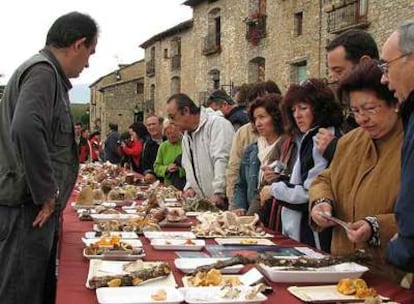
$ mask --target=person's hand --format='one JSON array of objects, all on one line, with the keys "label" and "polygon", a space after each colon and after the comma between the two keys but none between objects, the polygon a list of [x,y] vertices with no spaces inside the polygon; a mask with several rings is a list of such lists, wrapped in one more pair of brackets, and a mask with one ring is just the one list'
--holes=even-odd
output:
[{"label": "person's hand", "polygon": [[372,234],[372,230],[370,225],[364,220],[360,220],[353,223],[349,223],[349,227],[350,229],[347,233],[348,239],[353,242],[356,243],[360,243],[365,242],[369,240]]},{"label": "person's hand", "polygon": [[263,172],[263,178],[265,182],[269,184],[276,180],[279,176],[280,175],[275,172],[270,167],[266,166],[261,167],[261,169]]},{"label": "person's hand", "polygon": [[209,198],[209,201],[213,204],[218,207],[222,206],[224,203],[224,199],[223,195],[219,194],[214,194],[213,196]]},{"label": "person's hand", "polygon": [[121,148],[125,148],[126,146],[126,144],[123,140],[120,145],[121,145]]},{"label": "person's hand", "polygon": [[151,184],[155,183],[157,179],[155,175],[152,173],[145,173],[144,178],[143,178],[145,183]]},{"label": "person's hand", "polygon": [[178,166],[174,163],[170,164],[169,164],[167,168],[167,171],[170,172],[176,172],[178,170]]},{"label": "person's hand", "polygon": [[390,242],[395,241],[398,237],[398,233],[394,233],[396,234],[390,239]]},{"label": "person's hand", "polygon": [[260,200],[261,204],[264,204],[268,199],[272,198],[272,193],[271,186],[267,185],[268,186],[264,186],[260,192]]},{"label": "person's hand", "polygon": [[246,210],[244,209],[243,209],[239,208],[241,209],[236,209],[231,211],[236,214],[238,216],[244,216],[246,214]]},{"label": "person's hand", "polygon": [[325,212],[326,213],[331,215],[332,213],[332,206],[328,203],[321,203],[314,206],[313,207],[311,211],[311,216],[313,221],[319,226],[323,228],[331,227],[336,225],[337,224],[333,222],[322,216],[321,213]]},{"label": "person's hand", "polygon": [[183,192],[183,197],[188,198],[194,197],[196,196],[196,192],[191,188],[188,188],[187,190]]},{"label": "person's hand", "polygon": [[334,138],[335,137],[328,129],[324,128],[319,128],[318,132],[315,136],[315,141],[317,149],[319,150],[321,154],[323,154],[330,143]]},{"label": "person's hand", "polygon": [[55,210],[55,206],[56,202],[55,198],[50,198],[45,201],[41,207],[41,208],[32,224],[33,227],[37,227],[41,228],[53,214]]}]

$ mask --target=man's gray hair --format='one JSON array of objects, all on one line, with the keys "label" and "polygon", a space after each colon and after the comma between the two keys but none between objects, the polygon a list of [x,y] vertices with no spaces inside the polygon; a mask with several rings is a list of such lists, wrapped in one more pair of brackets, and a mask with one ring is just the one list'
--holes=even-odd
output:
[{"label": "man's gray hair", "polygon": [[397,31],[399,35],[399,48],[402,53],[405,54],[413,53],[414,51],[414,19],[410,19],[412,20],[403,21],[405,22],[401,23],[397,30]]}]

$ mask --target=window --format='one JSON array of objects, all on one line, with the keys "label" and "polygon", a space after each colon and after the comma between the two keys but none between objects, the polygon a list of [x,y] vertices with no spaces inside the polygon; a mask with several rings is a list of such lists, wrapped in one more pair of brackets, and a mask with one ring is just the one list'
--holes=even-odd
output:
[{"label": "window", "polygon": [[348,1],[343,1],[337,4],[331,5],[327,11],[328,16],[327,21],[327,29],[329,33],[340,33],[351,28],[365,28],[369,26],[368,17],[368,0],[350,0]]},{"label": "window", "polygon": [[298,62],[291,65],[291,82],[294,83],[299,83],[304,80],[308,78],[307,75],[307,62],[305,61],[300,61],[302,62]]},{"label": "window", "polygon": [[181,89],[181,86],[180,77],[173,77],[171,80],[171,95],[175,94],[180,93]]},{"label": "window", "polygon": [[220,88],[220,71],[216,69],[209,71],[209,76],[211,80],[211,85],[209,87],[215,90]]},{"label": "window", "polygon": [[297,37],[298,36],[302,35],[303,31],[303,12],[299,12],[294,14],[294,33]]},{"label": "window", "polygon": [[142,83],[137,83],[136,93],[139,94],[143,94],[144,92],[144,84]]},{"label": "window", "polygon": [[150,60],[146,62],[146,73],[148,77],[151,77],[155,75],[155,47],[151,47],[150,52]]},{"label": "window", "polygon": [[166,59],[170,58],[168,56],[168,50],[166,47],[164,50],[164,58]]},{"label": "window", "polygon": [[265,81],[265,58],[261,57],[257,57],[250,60],[248,68],[248,82],[251,83],[255,83],[261,81]]},{"label": "window", "polygon": [[171,40],[171,71],[180,70],[181,66],[181,38],[178,37]]},{"label": "window", "polygon": [[203,53],[205,56],[221,52],[221,24],[220,9],[216,8],[209,12],[208,17],[208,35],[204,37]]}]

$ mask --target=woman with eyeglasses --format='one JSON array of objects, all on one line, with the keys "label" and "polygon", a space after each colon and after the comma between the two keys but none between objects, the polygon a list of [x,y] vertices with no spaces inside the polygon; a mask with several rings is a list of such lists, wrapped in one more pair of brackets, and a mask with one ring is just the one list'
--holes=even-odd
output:
[{"label": "woman with eyeglasses", "polygon": [[339,137],[341,133],[339,129],[342,122],[342,113],[339,105],[336,101],[333,93],[323,80],[309,79],[298,85],[291,85],[283,100],[283,111],[288,134],[295,138],[297,145],[297,156],[289,182],[279,181],[263,188],[260,194],[261,202],[273,196],[279,204],[283,206],[281,213],[282,233],[291,238],[329,252],[331,235],[329,230],[319,233],[313,232],[308,223],[308,190],[311,183],[316,176],[329,165],[330,159],[326,159],[318,148],[316,141],[316,135],[321,128]]},{"label": "woman with eyeglasses", "polygon": [[[403,137],[402,123],[398,111],[398,104],[392,92],[384,85],[380,83],[382,73],[375,61],[370,61],[359,64],[340,84],[338,93],[340,97],[349,100],[350,108],[355,118],[360,127],[343,136],[338,142],[335,154],[329,168],[316,177],[310,189],[311,226],[318,231],[333,227],[333,234],[331,248],[331,253],[337,255],[349,254],[360,248],[367,250],[373,257],[372,271],[396,279],[400,277],[397,270],[386,264],[384,259],[386,244],[397,231],[393,210],[400,186],[400,154]],[[349,224],[347,229],[339,226],[321,214],[334,216]]]}]

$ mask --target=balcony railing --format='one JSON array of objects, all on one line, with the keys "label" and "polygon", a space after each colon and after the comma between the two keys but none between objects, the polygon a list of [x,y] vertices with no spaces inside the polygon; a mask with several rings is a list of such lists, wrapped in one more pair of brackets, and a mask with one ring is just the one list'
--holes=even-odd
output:
[{"label": "balcony railing", "polygon": [[253,45],[257,45],[262,38],[266,37],[266,20],[267,16],[264,14],[253,14],[245,19],[246,27],[246,39],[252,43]]},{"label": "balcony railing", "polygon": [[146,62],[146,75],[149,77],[151,77],[155,75],[155,61],[156,60],[152,59],[151,60]]},{"label": "balcony railing", "polygon": [[173,71],[180,70],[181,66],[181,55],[173,55],[171,58],[171,71]]},{"label": "balcony railing", "polygon": [[332,6],[328,12],[328,25],[327,29],[329,33],[338,33],[353,27],[360,27],[360,28],[368,26],[367,17],[367,12],[360,12],[360,0],[348,1],[350,0],[342,2],[344,3],[339,6]]},{"label": "balcony railing", "polygon": [[203,51],[203,55],[210,55],[212,54],[221,52],[221,48],[220,33],[209,33],[204,39]]}]

